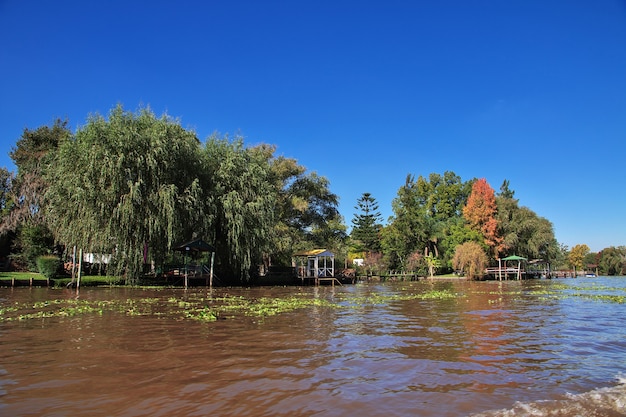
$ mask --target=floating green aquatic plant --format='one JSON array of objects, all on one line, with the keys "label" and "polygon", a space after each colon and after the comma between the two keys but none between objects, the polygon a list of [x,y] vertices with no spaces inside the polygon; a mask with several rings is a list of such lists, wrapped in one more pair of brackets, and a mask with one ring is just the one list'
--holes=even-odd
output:
[{"label": "floating green aquatic plant", "polygon": [[[391,303],[418,300],[450,300],[462,298],[471,298],[472,294],[487,294],[501,297],[487,302],[491,304],[501,302],[503,294],[514,297],[531,296],[549,299],[560,299],[578,297],[601,302],[626,303],[626,289],[594,286],[584,287],[575,287],[562,284],[554,284],[549,286],[537,286],[520,290],[458,293],[448,289],[434,289],[427,291],[414,291],[412,287],[402,288],[399,292],[377,293],[362,295],[346,292],[335,293],[332,300],[314,296],[306,292],[300,292],[288,297],[269,297],[250,298],[239,295],[228,295],[212,296],[202,292],[185,293],[179,297],[171,296],[167,299],[150,297],[119,300],[55,299],[30,303],[17,303],[0,307],[0,322],[21,320],[74,317],[79,315],[112,313],[133,316],[161,316],[209,322],[224,318],[240,315],[256,317],[269,317],[298,309],[315,307],[326,308],[351,308],[374,307]],[[608,291],[616,294],[606,294]]]},{"label": "floating green aquatic plant", "polygon": [[432,290],[421,293],[412,293],[408,292],[385,294],[380,293],[363,296],[347,296],[345,302],[351,307],[375,306],[384,305],[393,302],[400,301],[423,300],[430,300],[435,299],[439,300],[454,299],[463,297],[463,295],[446,289],[442,290]]},{"label": "floating green aquatic plant", "polygon": [[590,299],[596,301],[610,302],[615,303],[622,304],[626,303],[626,295],[620,295],[598,294],[573,294],[576,296],[585,298]]}]

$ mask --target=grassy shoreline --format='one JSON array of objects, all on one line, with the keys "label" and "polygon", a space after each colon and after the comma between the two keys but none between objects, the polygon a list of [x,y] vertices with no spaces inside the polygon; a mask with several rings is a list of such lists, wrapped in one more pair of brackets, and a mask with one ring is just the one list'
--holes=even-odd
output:
[{"label": "grassy shoreline", "polygon": [[[5,286],[12,286],[16,284],[20,286],[27,285],[45,286],[49,284],[45,276],[36,272],[0,272],[0,287]],[[90,286],[106,286],[123,284],[125,282],[122,278],[114,276],[99,276],[87,275],[81,277],[81,285]],[[71,277],[59,277],[50,280],[50,286],[59,287],[64,287],[71,281]]]},{"label": "grassy shoreline", "polygon": [[[47,286],[48,282],[44,275],[36,272],[0,272],[0,287],[23,286]],[[81,277],[81,286],[100,286],[125,285],[125,281],[122,277],[113,276],[86,275]],[[420,280],[426,280],[430,279],[439,280],[465,280],[465,277],[452,274],[438,275],[432,278],[424,277],[420,277]],[[50,280],[49,286],[54,287],[64,287],[71,282],[71,278],[67,277],[58,277]]]}]

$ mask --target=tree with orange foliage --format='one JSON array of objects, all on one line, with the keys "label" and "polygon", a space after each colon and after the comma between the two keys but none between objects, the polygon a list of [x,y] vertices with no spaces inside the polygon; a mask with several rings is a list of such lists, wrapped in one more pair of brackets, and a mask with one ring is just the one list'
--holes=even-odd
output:
[{"label": "tree with orange foliage", "polygon": [[485,243],[492,251],[494,258],[497,258],[501,248],[502,239],[497,233],[497,229],[498,223],[496,219],[497,208],[496,203],[495,193],[486,180],[483,178],[478,180],[473,184],[471,193],[468,198],[467,203],[463,209],[463,215],[471,229],[481,233],[483,235]]}]

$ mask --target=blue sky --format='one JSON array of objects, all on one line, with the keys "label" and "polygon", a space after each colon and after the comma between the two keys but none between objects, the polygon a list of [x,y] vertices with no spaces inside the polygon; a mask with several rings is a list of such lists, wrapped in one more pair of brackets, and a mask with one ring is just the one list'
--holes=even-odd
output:
[{"label": "blue sky", "polygon": [[157,115],[167,112],[204,140],[213,132],[244,135],[247,144],[270,143],[278,146],[278,154],[296,158],[302,165],[330,179],[332,191],[340,196],[340,210],[349,226],[357,199],[365,191],[376,197],[385,221],[392,214],[391,203],[409,173],[418,177],[452,170],[464,180],[484,177],[496,191],[506,178],[520,203],[553,223],[557,240],[570,247],[585,242],[593,251],[626,244],[626,4],[623,0],[359,1],[78,1],[0,0],[0,165],[14,169],[8,154],[25,128],[35,128],[65,117],[73,130],[85,123],[89,114],[104,114],[120,102],[129,111],[148,104]]}]

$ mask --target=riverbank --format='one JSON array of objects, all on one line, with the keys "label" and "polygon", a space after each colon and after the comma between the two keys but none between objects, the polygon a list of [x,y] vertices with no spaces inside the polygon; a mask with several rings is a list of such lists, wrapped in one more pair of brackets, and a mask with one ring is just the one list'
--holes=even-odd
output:
[{"label": "riverbank", "polygon": [[[71,277],[63,277],[48,279],[42,274],[34,272],[0,272],[0,287],[21,287],[25,286],[36,287],[66,287],[71,281]],[[125,280],[119,277],[111,276],[98,276],[89,275],[81,277],[81,286],[100,286],[123,285]]]},{"label": "riverbank", "polygon": [[[39,273],[33,272],[0,272],[0,287],[22,287],[26,286],[33,287],[66,287],[71,281],[71,277],[59,277],[48,280],[46,277]],[[452,274],[438,275],[432,278],[413,274],[393,274],[389,275],[381,275],[357,276],[356,279],[342,281],[343,284],[347,284],[359,282],[383,282],[433,280],[465,280],[465,277]],[[110,276],[87,275],[81,277],[80,286],[100,286],[125,285],[125,281],[122,277]],[[150,279],[145,281],[146,285],[157,286],[165,286],[172,287],[183,286],[182,282],[178,285],[162,280]],[[277,285],[286,285],[288,281],[282,280],[283,281],[259,282],[255,284],[264,286],[273,283]],[[203,286],[205,280],[201,280]],[[295,281],[293,285],[298,285]]]},{"label": "riverbank", "polygon": [[356,279],[358,281],[369,282],[375,281],[382,282],[389,281],[393,282],[398,281],[419,281],[426,280],[424,281],[433,280],[452,280],[456,281],[460,280],[464,280],[468,279],[464,276],[460,276],[455,274],[451,274],[435,275],[434,277],[422,276],[415,274],[405,273],[401,273],[395,274],[391,273],[386,275],[365,275],[357,276]]}]

